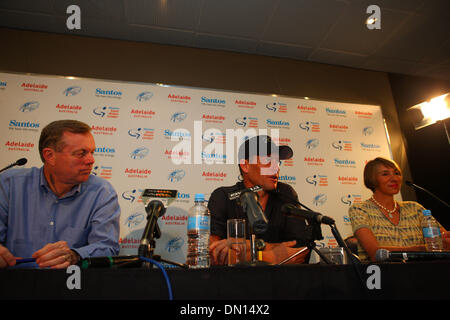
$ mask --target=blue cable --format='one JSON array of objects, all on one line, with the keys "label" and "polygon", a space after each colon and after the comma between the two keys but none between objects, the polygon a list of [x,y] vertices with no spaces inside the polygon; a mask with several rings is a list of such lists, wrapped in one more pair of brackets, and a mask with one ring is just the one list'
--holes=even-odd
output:
[{"label": "blue cable", "polygon": [[166,281],[166,282],[168,289],[169,296],[169,300],[173,300],[173,297],[171,284],[168,276],[166,271],[162,265],[156,261],[152,259],[140,256],[139,259],[156,265],[162,272]]}]

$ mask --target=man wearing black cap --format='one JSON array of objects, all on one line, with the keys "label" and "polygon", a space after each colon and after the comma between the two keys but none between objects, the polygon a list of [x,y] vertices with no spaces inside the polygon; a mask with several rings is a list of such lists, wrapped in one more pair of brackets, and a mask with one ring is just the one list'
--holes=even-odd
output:
[{"label": "man wearing black cap", "polygon": [[[258,202],[268,221],[266,232],[259,236],[265,242],[265,247],[262,253],[262,260],[269,263],[278,263],[293,255],[302,249],[297,246],[304,244],[305,222],[301,220],[281,214],[281,206],[289,200],[298,201],[297,193],[290,185],[278,182],[280,160],[290,159],[293,155],[293,150],[288,146],[278,146],[274,144],[269,136],[255,136],[242,143],[238,151],[239,167],[242,179],[233,186],[219,188],[213,191],[208,202],[208,207],[211,213],[211,243],[210,247],[212,263],[217,265],[226,264],[228,252],[226,225],[228,219],[239,218],[247,220],[247,236],[249,232],[247,216],[238,200],[230,200],[229,195],[258,185],[263,189],[258,192]],[[306,250],[289,261],[289,263],[302,263],[310,252]]]}]

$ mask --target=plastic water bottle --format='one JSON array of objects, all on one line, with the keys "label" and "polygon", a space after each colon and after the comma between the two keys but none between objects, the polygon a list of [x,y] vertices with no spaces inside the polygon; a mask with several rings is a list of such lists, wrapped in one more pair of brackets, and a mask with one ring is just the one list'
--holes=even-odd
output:
[{"label": "plastic water bottle", "polygon": [[423,210],[423,218],[421,224],[422,229],[425,243],[426,251],[439,251],[443,249],[443,245],[442,238],[439,225],[432,215],[430,210]]},{"label": "plastic water bottle", "polygon": [[209,246],[210,230],[210,213],[205,203],[204,195],[199,193],[195,195],[195,202],[193,207],[188,211],[188,224],[187,229],[188,243],[186,264],[191,268],[206,268],[210,266]]}]

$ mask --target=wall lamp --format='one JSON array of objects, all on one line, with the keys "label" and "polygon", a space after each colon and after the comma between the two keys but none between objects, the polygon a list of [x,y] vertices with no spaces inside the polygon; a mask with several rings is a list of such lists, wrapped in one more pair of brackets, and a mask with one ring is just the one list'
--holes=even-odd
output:
[{"label": "wall lamp", "polygon": [[445,120],[450,117],[450,93],[445,94],[441,95],[411,107],[407,110],[412,120],[416,130],[418,130],[425,127],[438,122],[442,122],[450,145],[450,142]]}]

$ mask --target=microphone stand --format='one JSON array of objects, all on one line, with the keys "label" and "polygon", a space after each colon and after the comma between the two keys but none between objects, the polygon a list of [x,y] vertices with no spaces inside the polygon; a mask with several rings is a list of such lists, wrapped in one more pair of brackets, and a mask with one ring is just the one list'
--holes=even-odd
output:
[{"label": "microphone stand", "polygon": [[14,162],[13,164],[11,164],[7,166],[0,170],[0,173],[16,165]]},{"label": "microphone stand", "polygon": [[253,206],[258,208],[261,212],[262,217],[264,221],[264,225],[266,226],[267,220],[259,204],[256,199],[258,197],[256,188],[260,188],[258,185],[251,190],[247,190],[241,193],[239,197],[240,204],[247,216],[247,221],[249,225],[250,237],[250,244],[251,262],[245,262],[239,265],[262,266],[269,265],[267,262],[261,261],[257,259],[256,246],[256,237],[264,234],[267,229],[260,227],[261,221],[255,221],[254,216],[252,219],[251,207],[252,209],[252,203],[247,199],[244,204],[242,198],[249,193],[255,197]]},{"label": "microphone stand", "polygon": [[[149,223],[150,229],[147,237],[145,231],[142,239],[140,244],[138,248],[138,257],[142,257],[152,259],[154,250],[156,246],[155,239],[160,237],[161,235],[159,228],[157,224],[157,218],[154,214],[150,217],[151,221]],[[144,268],[150,268],[152,264],[146,261],[141,261]]]},{"label": "microphone stand", "polygon": [[364,280],[360,270],[359,266],[361,266],[361,261],[358,256],[352,253],[343,239],[337,229],[335,224],[331,224],[330,227],[333,234],[339,245],[343,247],[349,258],[357,276],[359,280],[359,284],[361,285],[362,294],[367,295],[367,288],[365,280]]},{"label": "microphone stand", "polygon": [[279,265],[285,264],[286,263],[298,255],[302,253],[307,250],[311,250],[315,251],[326,264],[334,264],[329,259],[318,250],[314,241],[311,241],[306,247],[292,255],[287,258],[278,264]]},{"label": "microphone stand", "polygon": [[[316,245],[315,240],[319,240],[323,239],[323,237],[321,231],[321,227],[319,223],[313,220],[313,221],[308,220],[312,226],[312,232],[313,234],[312,239],[305,248],[296,253],[279,263],[279,265],[283,264],[289,261],[296,256],[308,249],[317,253],[322,260],[327,264],[333,264],[326,256],[317,249]],[[310,211],[313,211],[305,205],[297,200],[286,196],[282,194],[278,193],[280,195],[291,202],[293,202]]]},{"label": "microphone stand", "polygon": [[256,248],[256,244],[255,246],[256,240],[256,235],[253,230],[253,228],[250,224],[250,245],[251,261],[248,263],[243,263],[243,265],[258,266],[265,266],[269,265],[269,263],[262,261],[261,261],[257,259]]},{"label": "microphone stand", "polygon": [[163,259],[158,255],[154,255],[154,251],[156,247],[155,237],[157,239],[161,237],[161,232],[157,222],[159,217],[163,215],[166,210],[163,203],[159,200],[155,200],[148,203],[146,207],[146,212],[150,205],[150,215],[147,217],[148,221],[146,226],[143,232],[142,238],[140,244],[138,248],[138,257],[140,261],[142,267],[147,268],[151,268],[155,264],[147,259],[168,263],[174,265],[184,267],[188,266],[167,260]]},{"label": "microphone stand", "polygon": [[20,159],[13,163],[5,167],[0,170],[0,173],[6,170],[15,166],[21,166],[25,164],[26,164],[27,160],[26,158],[21,158],[23,159]]},{"label": "microphone stand", "polygon": [[[344,249],[352,263],[359,264],[361,263],[360,259],[352,253],[346,244],[343,240],[334,223],[330,227],[333,234],[339,245],[344,248]],[[314,240],[319,240],[323,238],[320,232],[320,225],[316,225],[316,221],[313,221],[313,232],[317,236],[313,236]],[[297,200],[286,196],[280,193],[275,193],[286,199],[290,202],[296,203],[296,204],[301,206],[310,211],[314,211],[309,208]],[[327,263],[331,263],[327,258],[323,259],[324,256],[320,253],[320,251],[315,248],[315,242],[314,245],[309,244],[308,246],[317,253],[318,253],[321,258]],[[292,257],[287,258],[290,260]],[[295,255],[300,254],[296,253]]]},{"label": "microphone stand", "polygon": [[409,186],[419,189],[423,191],[429,195],[443,204],[448,208],[450,208],[450,205],[435,195],[431,192],[426,189],[415,184],[409,181],[404,182]]},{"label": "microphone stand", "polygon": [[292,255],[287,258],[277,265],[281,265],[289,261],[298,255],[302,253],[307,250],[313,251],[317,253],[322,260],[327,264],[333,264],[326,256],[317,249],[316,245],[315,240],[319,240],[323,239],[323,237],[321,231],[321,227],[319,223],[315,221],[309,222],[312,226],[312,237],[310,241],[308,243],[306,247]]},{"label": "microphone stand", "polygon": [[[136,256],[140,263],[139,266],[149,269],[153,266],[153,263],[147,261],[143,261],[140,257],[152,259],[158,262],[162,262],[184,268],[189,268],[186,264],[179,263],[161,258],[161,255],[154,255],[154,251],[156,246],[155,238],[160,238],[161,234],[160,229],[155,221],[155,226],[150,234],[148,239],[142,239],[141,244],[138,249],[138,256]],[[130,266],[135,266],[134,264]]]},{"label": "microphone stand", "polygon": [[[97,267],[109,267],[113,266],[117,268],[124,268],[143,267],[148,269],[152,267],[154,263],[152,262],[163,262],[184,268],[188,268],[187,265],[163,259],[158,255],[154,255],[154,251],[156,247],[155,237],[157,239],[161,237],[161,232],[157,223],[158,218],[164,214],[165,210],[164,205],[159,201],[155,202],[150,202],[150,205],[154,205],[153,210],[146,210],[149,214],[147,218],[147,223],[144,229],[138,249],[137,255],[116,256],[113,258],[117,261],[113,265],[110,257],[105,262],[97,263]],[[79,263],[83,263],[81,260]]]},{"label": "microphone stand", "polygon": [[333,234],[339,245],[339,246],[343,247],[347,255],[353,264],[359,264],[361,263],[360,259],[356,255],[352,253],[345,242],[342,238],[338,230],[337,229],[335,224],[331,225],[330,226],[331,230]]},{"label": "microphone stand", "polygon": [[256,246],[255,244],[256,240],[256,236],[253,231],[252,229],[254,228],[250,227],[251,232],[250,239],[250,245],[251,261],[251,265],[256,264],[257,260],[256,251]]}]

